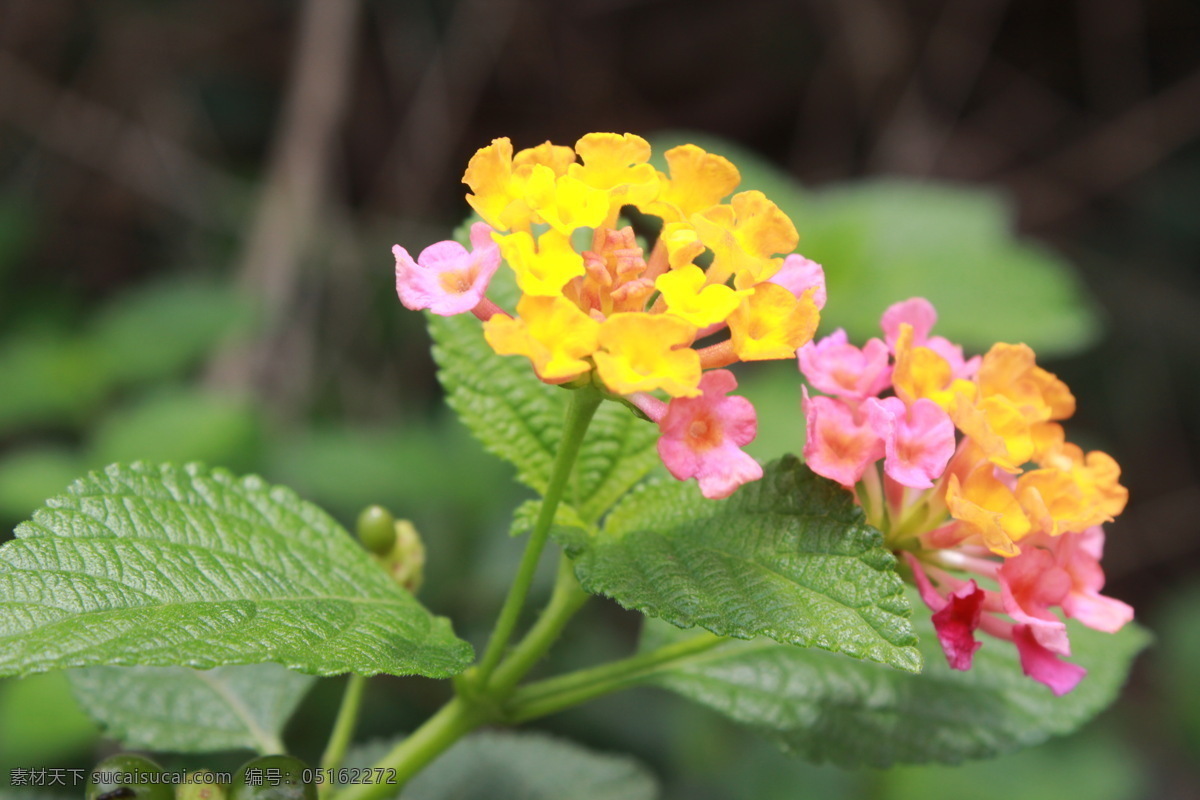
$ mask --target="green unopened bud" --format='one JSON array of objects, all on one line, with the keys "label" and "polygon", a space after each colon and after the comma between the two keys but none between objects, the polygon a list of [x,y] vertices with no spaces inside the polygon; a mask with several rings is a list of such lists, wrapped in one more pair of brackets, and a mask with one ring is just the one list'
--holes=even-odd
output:
[{"label": "green unopened bud", "polygon": [[385,508],[379,505],[372,505],[362,510],[357,519],[357,534],[364,547],[369,551],[378,555],[385,556],[391,552],[396,542],[395,521],[391,513]]},{"label": "green unopened bud", "polygon": [[176,789],[176,800],[226,800],[226,787],[217,782],[217,773],[207,770],[197,770],[187,774],[184,781]]},{"label": "green unopened bud", "polygon": [[104,759],[95,766],[89,775],[85,794],[86,800],[172,800],[174,792],[165,772],[157,763],[143,756],[129,753],[120,753]]},{"label": "green unopened bud", "polygon": [[317,792],[313,773],[303,761],[287,755],[273,755],[255,758],[244,764],[233,777],[228,800],[317,800]]},{"label": "green unopened bud", "polygon": [[425,561],[425,548],[418,532],[413,523],[407,520],[397,520],[394,525],[395,543],[391,553],[385,557],[385,563],[396,582],[411,592],[415,594],[422,584]]}]

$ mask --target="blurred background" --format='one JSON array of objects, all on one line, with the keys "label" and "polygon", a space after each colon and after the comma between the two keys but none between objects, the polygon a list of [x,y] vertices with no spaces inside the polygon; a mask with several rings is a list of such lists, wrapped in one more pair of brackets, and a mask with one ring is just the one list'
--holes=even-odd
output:
[{"label": "blurred background", "polygon": [[[1132,604],[1157,636],[1117,706],[1076,736],[995,761],[958,767],[849,772],[792,761],[728,724],[665,694],[644,689],[547,720],[544,726],[603,750],[633,751],[662,779],[667,799],[981,797],[1192,798],[1200,786],[1200,536],[1200,273],[1200,3],[1195,0],[740,0],[412,0],[0,0],[0,537],[77,476],[116,460],[201,460],[289,484],[349,524],[360,507],[377,501],[418,522],[431,550],[425,602],[472,638],[483,635],[520,548],[503,534],[522,491],[442,407],[422,319],[395,301],[390,245],[416,250],[448,236],[467,214],[460,177],[470,154],[499,135],[524,148],[549,139],[567,145],[587,131],[637,131],[660,147],[689,139],[728,156],[795,219],[804,253],[824,263],[832,292],[826,322],[866,339],[886,304],[923,293],[940,307],[940,331],[978,352],[993,340],[1027,340],[1082,401],[1068,435],[1118,458],[1133,501],[1109,532],[1108,592]],[[60,675],[0,682],[0,784],[13,766],[88,766],[111,748],[72,707]],[[757,455],[765,458],[803,446],[796,376],[786,364],[741,376],[764,419]],[[421,680],[375,680],[363,736],[403,731],[439,705],[443,689]],[[609,604],[595,602],[588,640],[568,638],[558,658],[568,664],[629,651],[637,621]],[[301,756],[316,760],[341,687],[334,679],[313,692],[287,736]]]}]

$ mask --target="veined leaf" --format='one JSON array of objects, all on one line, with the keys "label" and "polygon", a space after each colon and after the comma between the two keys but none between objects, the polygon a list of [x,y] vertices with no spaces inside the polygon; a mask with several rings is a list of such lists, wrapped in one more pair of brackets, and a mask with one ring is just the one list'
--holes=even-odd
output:
[{"label": "veined leaf", "polygon": [[[462,740],[404,787],[403,800],[654,800],[658,795],[657,783],[651,774],[630,756],[595,753],[571,742],[542,734],[485,732],[472,735]],[[346,764],[351,767],[369,767],[384,755],[394,743],[377,743],[359,748],[348,756]]]},{"label": "veined leaf", "polygon": [[0,676],[79,666],[124,665],[211,667],[271,661],[304,672],[326,675],[348,672],[450,676],[467,666],[472,648],[454,636],[447,620],[433,616],[378,568],[334,520],[284,487],[273,487],[256,477],[236,478],[224,470],[139,464],[115,465],[82,479],[16,529],[17,539],[0,547]]},{"label": "veined leaf", "polygon": [[[429,316],[429,329],[435,344],[434,355],[450,406],[488,450],[516,467],[518,480],[537,491],[544,493],[560,439],[569,391],[540,382],[526,357],[496,355],[485,341],[480,322],[470,314],[449,317]],[[658,434],[657,426],[637,417],[620,403],[606,402],[599,407],[590,425],[565,498],[585,522],[594,522],[659,462],[655,446]],[[503,306],[515,306],[515,289],[503,270],[493,282],[488,295]]]},{"label": "veined leaf", "polygon": [[[765,641],[731,642],[657,674],[650,680],[757,730],[801,757],[848,766],[886,767],[899,763],[957,762],[1001,754],[1073,731],[1111,703],[1123,684],[1134,656],[1149,642],[1146,632],[1132,624],[1116,635],[1096,632],[1070,621],[1073,662],[1085,665],[1090,672],[1072,692],[1056,698],[1048,688],[1023,675],[1013,645],[986,637],[969,672],[949,669],[927,613],[917,613],[916,626],[927,665],[920,675],[911,675],[829,653],[783,646]],[[670,626],[648,621],[641,646],[653,650],[688,636]]]},{"label": "veined leaf", "polygon": [[568,536],[568,550],[576,559],[576,572],[584,588],[681,627],[702,626],[717,634],[741,638],[765,636],[790,644],[817,647],[883,663],[903,670],[918,671],[922,665],[909,619],[910,610],[892,555],[882,547],[881,535],[863,523],[862,514],[845,490],[811,472],[792,456],[767,466],[763,480],[743,486],[729,500],[705,500],[692,483],[663,482],[634,493],[611,512],[598,536]]},{"label": "veined leaf", "polygon": [[170,752],[199,752],[245,748],[255,750],[264,755],[285,752],[279,737],[286,722],[315,679],[272,664],[256,664],[197,670],[184,667],[91,667],[67,672],[77,700],[90,716],[103,726],[107,735],[120,741],[125,748]]}]

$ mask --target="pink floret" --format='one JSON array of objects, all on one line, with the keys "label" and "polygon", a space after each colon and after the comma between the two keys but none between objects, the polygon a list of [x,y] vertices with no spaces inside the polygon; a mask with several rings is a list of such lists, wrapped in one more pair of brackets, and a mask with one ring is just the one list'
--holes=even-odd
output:
[{"label": "pink floret", "polygon": [[658,452],[667,468],[676,479],[697,478],[703,495],[711,500],[727,497],[741,485],[762,477],[762,468],[754,459],[739,448],[755,438],[757,427],[756,412],[750,401],[742,397],[725,395],[737,387],[736,378],[727,370],[713,370],[703,376],[699,384],[702,394],[692,398],[672,398],[658,423],[661,435],[658,441]]},{"label": "pink floret", "polygon": [[485,223],[479,222],[472,226],[470,237],[473,250],[469,252],[458,242],[448,240],[430,245],[422,251],[415,263],[406,249],[398,245],[393,247],[397,293],[403,305],[412,310],[427,309],[437,315],[448,316],[470,311],[483,301],[488,285],[500,262],[499,246],[491,239],[491,228]]}]

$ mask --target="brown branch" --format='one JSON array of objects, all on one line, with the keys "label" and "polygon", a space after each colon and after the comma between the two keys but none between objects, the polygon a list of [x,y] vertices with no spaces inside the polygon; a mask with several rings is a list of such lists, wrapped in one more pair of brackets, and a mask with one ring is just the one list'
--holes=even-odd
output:
[{"label": "brown branch", "polygon": [[345,112],[360,9],[360,0],[306,0],[301,10],[289,84],[262,193],[240,259],[239,283],[260,305],[265,326],[262,338],[255,343],[232,346],[217,356],[210,368],[209,382],[236,388],[262,385],[276,377],[265,373],[268,366],[280,360],[274,358],[276,345],[296,338],[279,333],[288,323],[288,313],[295,305],[301,265],[318,239],[321,207],[327,191],[336,134]]},{"label": "brown branch", "polygon": [[1034,201],[1022,209],[1031,225],[1047,224],[1077,211],[1099,196],[1111,192],[1148,171],[1200,134],[1200,70],[1156,95],[1147,99],[1046,159],[1012,172],[1003,179],[1024,196]]},{"label": "brown branch", "polygon": [[12,54],[0,49],[0,119],[32,139],[38,146],[57,153],[100,173],[201,226],[216,229],[228,228],[232,220],[219,212],[230,198],[245,191],[241,183],[175,142],[144,125],[69,90],[57,86]]}]

